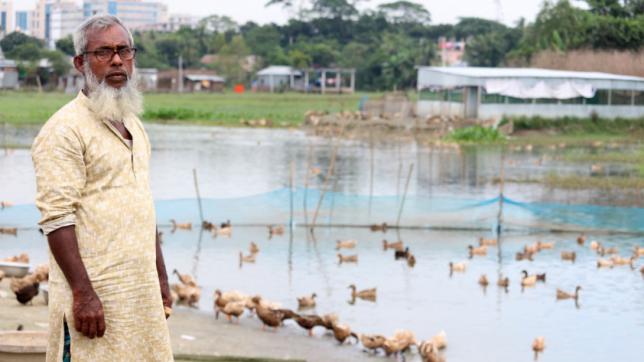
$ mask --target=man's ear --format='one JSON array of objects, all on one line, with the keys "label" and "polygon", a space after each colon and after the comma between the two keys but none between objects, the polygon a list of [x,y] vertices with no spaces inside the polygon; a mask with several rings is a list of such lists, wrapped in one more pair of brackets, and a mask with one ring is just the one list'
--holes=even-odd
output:
[{"label": "man's ear", "polygon": [[85,57],[81,55],[78,55],[73,58],[73,63],[76,70],[82,74],[84,74],[84,67]]}]

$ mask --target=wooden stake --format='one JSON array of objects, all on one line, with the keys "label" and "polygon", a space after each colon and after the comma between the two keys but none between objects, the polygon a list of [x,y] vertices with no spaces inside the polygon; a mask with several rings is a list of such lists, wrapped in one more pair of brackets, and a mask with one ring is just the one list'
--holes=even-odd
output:
[{"label": "wooden stake", "polygon": [[411,177],[413,172],[414,164],[412,163],[409,168],[409,171],[404,191],[403,196],[399,210],[396,226],[399,227],[400,225],[400,221],[405,202]]},{"label": "wooden stake", "polygon": [[193,176],[196,193],[198,202],[199,213],[202,225],[204,220],[203,215],[202,204],[199,189],[198,182],[197,173],[196,169],[193,169]]}]

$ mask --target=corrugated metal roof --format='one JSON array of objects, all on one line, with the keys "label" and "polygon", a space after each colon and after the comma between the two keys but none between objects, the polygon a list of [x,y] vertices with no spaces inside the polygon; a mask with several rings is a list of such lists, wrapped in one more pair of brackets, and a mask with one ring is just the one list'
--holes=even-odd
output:
[{"label": "corrugated metal roof", "polygon": [[270,66],[257,72],[257,75],[268,75],[285,76],[289,76],[292,74],[298,76],[296,75],[301,75],[301,72],[289,66]]},{"label": "corrugated metal roof", "polygon": [[218,76],[213,75],[193,74],[190,74],[186,75],[186,78],[192,81],[203,81],[205,80],[215,82],[225,82],[225,78]]},{"label": "corrugated metal roof", "polygon": [[476,67],[423,67],[417,67],[421,70],[426,69],[451,75],[476,78],[547,78],[551,79],[556,78],[566,79],[597,80],[639,81],[644,82],[644,78],[606,73],[596,72],[567,71],[536,68],[498,68]]}]

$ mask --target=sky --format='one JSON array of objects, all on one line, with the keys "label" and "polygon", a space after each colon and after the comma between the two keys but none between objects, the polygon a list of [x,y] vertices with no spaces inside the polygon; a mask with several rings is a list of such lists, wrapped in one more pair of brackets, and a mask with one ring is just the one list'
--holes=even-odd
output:
[{"label": "sky", "polygon": [[[508,25],[513,25],[522,17],[529,21],[533,20],[538,12],[544,0],[415,0],[423,5],[431,12],[433,24],[444,23],[456,23],[459,17],[479,17],[496,20],[500,13],[502,22]],[[239,23],[244,23],[250,20],[263,24],[272,22],[283,24],[289,19],[289,13],[278,6],[265,7],[266,0],[160,0],[167,4],[170,13],[189,14],[199,16],[203,16],[215,14],[229,16]],[[14,5],[17,10],[27,10],[34,7],[36,0],[14,0]],[[359,7],[363,8],[374,8],[379,4],[394,1],[392,0],[364,0]],[[501,12],[497,11],[497,3],[501,4]],[[80,5],[83,0],[76,0]]]}]

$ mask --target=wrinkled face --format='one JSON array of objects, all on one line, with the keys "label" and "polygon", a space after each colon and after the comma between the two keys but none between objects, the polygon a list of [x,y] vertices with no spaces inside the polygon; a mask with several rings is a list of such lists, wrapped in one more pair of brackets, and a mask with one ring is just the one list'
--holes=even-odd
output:
[{"label": "wrinkled face", "polygon": [[125,86],[133,71],[134,63],[134,59],[124,59],[117,53],[112,55],[110,59],[105,60],[99,59],[99,54],[93,52],[109,49],[114,49],[119,50],[131,47],[128,34],[124,28],[119,25],[113,25],[106,29],[100,29],[90,30],[87,35],[88,36],[87,49],[88,54],[85,56],[80,55],[74,58],[74,64],[77,70],[86,76],[84,68],[85,61],[89,63],[89,68],[96,78],[99,83],[104,81],[108,86],[119,89]]}]

